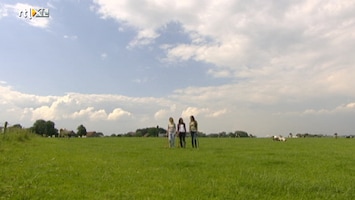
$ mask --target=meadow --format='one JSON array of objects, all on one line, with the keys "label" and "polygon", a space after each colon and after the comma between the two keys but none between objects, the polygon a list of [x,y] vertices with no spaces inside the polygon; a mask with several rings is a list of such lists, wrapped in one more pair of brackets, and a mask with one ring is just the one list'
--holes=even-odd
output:
[{"label": "meadow", "polygon": [[200,148],[196,149],[191,149],[190,138],[187,138],[187,148],[167,148],[167,138],[159,138],[107,137],[101,138],[44,138],[19,130],[0,135],[0,199],[195,199],[308,199],[355,199],[355,140],[342,138],[304,138],[290,139],[286,142],[275,142],[268,138],[199,138]]}]

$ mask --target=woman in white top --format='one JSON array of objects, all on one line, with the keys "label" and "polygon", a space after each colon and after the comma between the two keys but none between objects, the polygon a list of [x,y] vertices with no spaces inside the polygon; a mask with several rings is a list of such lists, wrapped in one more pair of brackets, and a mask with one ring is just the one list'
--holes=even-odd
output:
[{"label": "woman in white top", "polygon": [[169,147],[172,148],[175,146],[175,140],[176,126],[172,117],[169,118],[168,129],[167,128],[168,132],[168,135]]},{"label": "woman in white top", "polygon": [[179,137],[180,145],[181,148],[185,148],[186,146],[186,140],[185,142],[186,134],[186,127],[185,123],[184,123],[182,118],[180,118],[178,123],[177,130],[178,128],[178,133]]}]

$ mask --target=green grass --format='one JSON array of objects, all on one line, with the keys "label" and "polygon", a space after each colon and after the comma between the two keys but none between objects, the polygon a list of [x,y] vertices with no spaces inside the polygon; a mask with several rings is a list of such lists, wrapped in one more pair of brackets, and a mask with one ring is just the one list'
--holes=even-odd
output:
[{"label": "green grass", "polygon": [[275,142],[269,139],[200,138],[200,149],[192,149],[188,138],[188,148],[184,149],[177,148],[171,149],[167,148],[166,138],[82,138],[63,139],[28,136],[29,139],[4,139],[3,134],[0,138],[0,199],[355,199],[355,139],[311,138],[291,139],[286,142]]}]

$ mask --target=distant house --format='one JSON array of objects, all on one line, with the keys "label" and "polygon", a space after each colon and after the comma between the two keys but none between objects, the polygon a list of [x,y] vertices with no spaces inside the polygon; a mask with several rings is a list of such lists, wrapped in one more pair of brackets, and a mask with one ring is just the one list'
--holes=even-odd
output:
[{"label": "distant house", "polygon": [[91,132],[87,132],[86,137],[104,137],[104,134],[100,132],[93,131]]},{"label": "distant house", "polygon": [[60,128],[58,137],[76,137],[76,135],[74,131],[73,130],[61,129]]}]

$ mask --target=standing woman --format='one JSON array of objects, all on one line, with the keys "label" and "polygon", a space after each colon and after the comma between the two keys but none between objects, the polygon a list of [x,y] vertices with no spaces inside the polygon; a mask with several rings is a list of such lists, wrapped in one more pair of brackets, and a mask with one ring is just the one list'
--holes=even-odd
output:
[{"label": "standing woman", "polygon": [[169,146],[171,148],[173,148],[175,144],[175,140],[176,126],[172,117],[169,118],[168,130],[167,128],[168,132],[168,136]]},{"label": "standing woman", "polygon": [[195,116],[191,116],[190,118],[190,122],[189,126],[192,142],[192,146],[193,148],[197,148],[198,147],[197,144],[197,136],[198,128],[198,124],[194,117]]},{"label": "standing woman", "polygon": [[185,123],[184,123],[182,118],[180,118],[178,123],[177,130],[178,128],[178,133],[179,137],[180,145],[181,148],[185,148],[186,147],[186,143],[185,139],[186,135],[186,127]]}]

